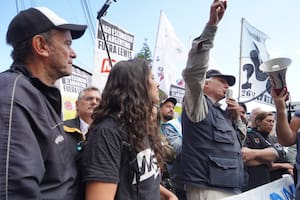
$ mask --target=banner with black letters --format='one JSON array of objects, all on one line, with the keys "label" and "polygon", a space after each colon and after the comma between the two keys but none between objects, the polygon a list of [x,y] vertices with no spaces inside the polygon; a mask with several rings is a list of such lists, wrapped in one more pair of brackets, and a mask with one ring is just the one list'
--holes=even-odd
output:
[{"label": "banner with black letters", "polygon": [[[110,61],[107,52],[108,49],[110,56],[112,65],[122,60],[128,60],[133,58],[134,35],[130,33],[118,26],[113,24],[106,20],[102,19],[101,18],[101,22],[103,31],[102,33],[99,22],[97,28],[97,32],[95,48],[94,67],[92,74],[92,84],[97,87],[102,91],[106,83],[107,78],[112,66],[110,65]],[[107,49],[105,44],[104,36],[107,44]]]}]

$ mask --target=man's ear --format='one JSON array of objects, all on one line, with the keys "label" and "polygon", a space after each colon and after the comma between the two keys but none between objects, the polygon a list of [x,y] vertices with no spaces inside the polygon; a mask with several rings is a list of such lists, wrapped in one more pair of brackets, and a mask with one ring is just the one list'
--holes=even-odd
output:
[{"label": "man's ear", "polygon": [[261,125],[261,121],[259,120],[255,120],[256,127],[257,127]]},{"label": "man's ear", "polygon": [[40,56],[44,56],[45,57],[49,56],[49,45],[48,43],[42,35],[35,35],[32,39],[32,44],[33,52],[38,55]]},{"label": "man's ear", "polygon": [[208,86],[210,80],[206,79],[204,82],[204,88]]}]

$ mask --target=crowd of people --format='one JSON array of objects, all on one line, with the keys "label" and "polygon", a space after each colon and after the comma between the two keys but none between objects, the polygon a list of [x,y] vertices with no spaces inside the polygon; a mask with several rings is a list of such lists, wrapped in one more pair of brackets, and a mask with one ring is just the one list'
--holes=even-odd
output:
[{"label": "crowd of people", "polygon": [[[218,26],[224,15],[227,7],[227,1],[213,0],[210,10],[209,20],[200,36],[193,40],[186,65],[182,73],[185,83],[185,93],[182,105],[182,112],[175,117],[176,98],[168,97],[163,100],[159,98],[159,90],[149,63],[141,58],[116,63],[109,74],[104,90],[100,92],[96,87],[87,87],[79,93],[76,103],[76,118],[62,121],[60,91],[54,86],[57,79],[72,74],[72,61],[77,56],[71,46],[72,40],[80,38],[88,26],[69,23],[47,8],[42,7],[32,8],[22,11],[13,18],[8,28],[6,37],[7,43],[13,47],[12,56],[13,62],[8,70],[0,74],[0,128],[0,199],[7,200],[47,199],[64,200],[160,200],[217,200],[247,191],[280,178],[282,174],[291,174],[296,179],[296,199],[300,200],[299,169],[300,153],[291,157],[286,147],[299,144],[300,112],[296,111],[291,121],[287,119],[285,101],[288,94],[284,88],[278,96],[272,89],[272,95],[276,108],[276,114],[257,108],[252,110],[249,119],[246,105],[230,97],[225,99],[225,92],[236,83],[236,78],[214,69],[209,69],[209,58]],[[227,106],[225,111],[221,106],[220,101],[224,99]]]}]

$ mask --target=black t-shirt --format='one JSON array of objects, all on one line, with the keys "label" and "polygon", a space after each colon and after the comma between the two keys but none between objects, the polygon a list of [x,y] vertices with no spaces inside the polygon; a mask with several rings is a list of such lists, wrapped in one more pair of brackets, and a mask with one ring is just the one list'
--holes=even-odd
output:
[{"label": "black t-shirt", "polygon": [[[128,143],[123,140],[121,135],[122,133],[119,129],[118,123],[111,118],[107,118],[95,126],[88,134],[86,146],[84,147],[82,157],[82,164],[83,180],[84,182],[95,181],[118,184],[115,200],[160,200],[160,194],[159,189],[160,185],[160,170],[153,152],[150,148],[148,148],[136,154]],[[138,173],[133,169],[134,168],[138,169]]]},{"label": "black t-shirt", "polygon": [[[247,190],[257,187],[270,182],[270,173],[269,175],[270,167],[265,164],[261,164],[263,165],[253,166],[247,166],[247,170],[249,177]],[[245,142],[245,146],[252,149],[264,149],[270,147],[272,147],[272,144],[268,141],[259,133],[255,131],[251,131],[247,133],[247,137]]]}]

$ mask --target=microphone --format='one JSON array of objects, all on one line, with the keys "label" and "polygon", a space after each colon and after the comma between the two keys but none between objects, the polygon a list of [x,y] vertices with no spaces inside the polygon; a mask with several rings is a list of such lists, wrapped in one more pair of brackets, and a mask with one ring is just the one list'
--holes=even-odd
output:
[{"label": "microphone", "polygon": [[106,0],[105,4],[104,4],[98,13],[97,17],[98,21],[102,16],[103,18],[103,16],[106,12],[110,5],[113,1],[116,2],[116,0]]},{"label": "microphone", "polygon": [[225,98],[228,99],[233,99],[233,93],[232,89],[228,89],[230,88],[226,89],[225,94]]}]

